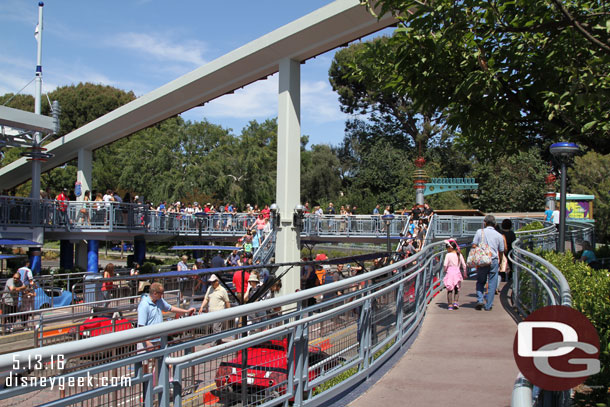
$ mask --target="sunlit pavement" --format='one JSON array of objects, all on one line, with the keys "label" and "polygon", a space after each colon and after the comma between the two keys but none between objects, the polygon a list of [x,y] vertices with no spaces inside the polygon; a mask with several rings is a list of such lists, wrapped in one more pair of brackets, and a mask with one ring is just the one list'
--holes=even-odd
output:
[{"label": "sunlit pavement", "polygon": [[489,312],[476,310],[475,280],[464,281],[460,297],[460,309],[452,311],[447,310],[446,291],[439,293],[430,304],[421,329],[413,345],[387,373],[349,406],[354,407],[368,407],[372,405],[401,406],[450,406],[454,407],[482,405],[489,406],[509,406],[514,382],[519,373],[513,357],[513,341],[516,330],[516,323],[502,306],[499,295],[495,297],[493,309]]}]

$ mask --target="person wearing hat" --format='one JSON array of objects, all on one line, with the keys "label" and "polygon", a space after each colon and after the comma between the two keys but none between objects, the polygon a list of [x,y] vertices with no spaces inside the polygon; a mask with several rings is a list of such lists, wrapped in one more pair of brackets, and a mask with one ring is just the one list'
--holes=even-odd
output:
[{"label": "person wearing hat", "polygon": [[[261,287],[259,284],[260,282],[256,272],[252,272],[248,279],[248,288],[244,296],[244,302],[255,302],[249,300],[254,297],[258,291]],[[247,315],[248,325],[261,321],[266,317],[266,310],[263,310]],[[261,298],[256,298],[256,300]]]},{"label": "person wearing hat", "polygon": [[[209,277],[208,281],[211,285],[207,289],[204,299],[198,313],[208,312],[219,311],[231,307],[227,291],[221,286],[218,278],[214,273]],[[221,332],[223,328],[223,322],[215,322],[212,326],[212,332],[216,334]],[[214,344],[221,344],[222,340],[217,340]]]},{"label": "person wearing hat", "polygon": [[255,272],[251,273],[248,279],[248,287],[246,292],[244,295],[244,302],[248,302],[251,297],[255,294],[259,287],[259,279]]}]

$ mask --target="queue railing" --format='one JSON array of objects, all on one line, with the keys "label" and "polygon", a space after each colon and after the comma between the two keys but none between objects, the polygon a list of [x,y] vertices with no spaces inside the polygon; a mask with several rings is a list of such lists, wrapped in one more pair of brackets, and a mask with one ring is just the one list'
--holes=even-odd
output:
[{"label": "queue railing", "polygon": [[[34,386],[16,386],[0,389],[0,399],[14,402],[31,397],[33,391],[50,406],[90,403],[97,406],[132,404],[169,406],[192,405],[224,405],[237,402],[244,406],[277,404],[277,403],[318,406],[365,379],[405,343],[418,328],[431,297],[443,288],[439,283],[445,247],[441,244],[431,244],[414,256],[382,268],[308,290],[224,310],[96,337],[0,356],[0,370],[5,376],[18,373],[36,382]],[[191,335],[196,330],[234,321],[242,317],[242,324],[231,329],[209,330],[211,334],[200,337]],[[65,387],[63,393],[50,390],[48,379],[77,384]],[[264,385],[260,386],[257,366],[270,363],[278,369],[263,369]],[[39,358],[46,369],[28,369],[28,358]],[[94,385],[78,385],[80,378],[89,378]],[[268,346],[274,346],[274,351],[258,352]],[[146,341],[160,339],[147,349]],[[246,322],[244,315],[259,316]],[[47,377],[46,386],[39,386],[43,377]],[[251,367],[242,366],[247,360]]]}]

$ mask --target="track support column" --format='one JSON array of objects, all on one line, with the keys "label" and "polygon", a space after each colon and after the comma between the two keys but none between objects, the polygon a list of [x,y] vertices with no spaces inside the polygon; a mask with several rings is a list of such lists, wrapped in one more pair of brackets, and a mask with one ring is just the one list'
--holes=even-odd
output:
[{"label": "track support column", "polygon": [[[279,65],[279,97],[278,120],[277,167],[276,200],[280,215],[276,244],[276,262],[294,262],[300,260],[300,249],[298,243],[297,229],[293,226],[293,213],[295,208],[300,202],[300,138],[301,134],[300,121],[300,62],[288,58],[282,60]],[[293,268],[282,279],[282,295],[291,293],[300,288],[300,268]]]}]

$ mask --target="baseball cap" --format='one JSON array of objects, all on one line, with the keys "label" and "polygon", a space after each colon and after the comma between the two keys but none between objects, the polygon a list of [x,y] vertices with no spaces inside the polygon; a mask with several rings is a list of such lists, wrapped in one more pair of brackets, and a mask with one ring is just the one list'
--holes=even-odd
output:
[{"label": "baseball cap", "polygon": [[211,282],[218,281],[218,277],[214,274],[213,274],[209,277],[208,281]]}]

